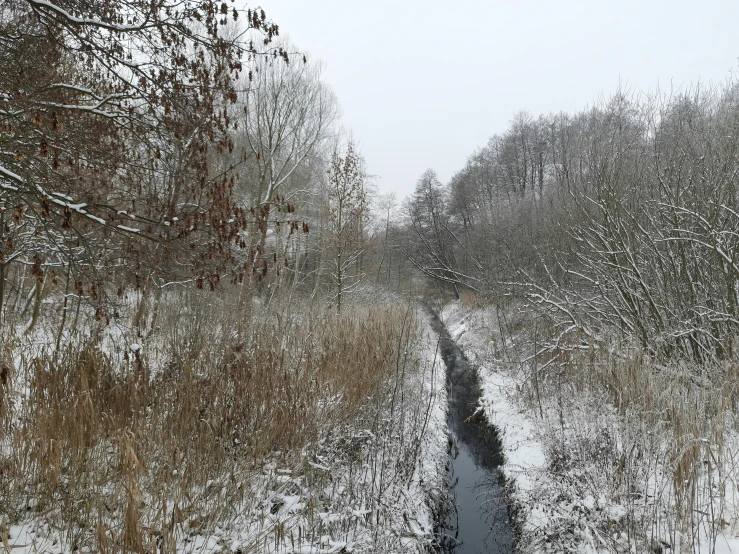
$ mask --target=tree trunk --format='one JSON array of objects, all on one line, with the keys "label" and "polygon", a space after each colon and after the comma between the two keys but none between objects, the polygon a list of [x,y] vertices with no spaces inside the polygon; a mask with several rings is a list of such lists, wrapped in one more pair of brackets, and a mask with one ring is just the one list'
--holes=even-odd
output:
[{"label": "tree trunk", "polygon": [[71,263],[68,263],[64,298],[63,302],[62,311],[62,317],[56,341],[55,352],[58,352],[60,345],[67,317],[68,305],[68,299],[71,276]]},{"label": "tree trunk", "polygon": [[149,329],[149,333],[153,331],[157,323],[162,295],[162,287],[155,285],[154,296],[154,300],[153,304],[151,321]]},{"label": "tree trunk", "polygon": [[145,324],[146,315],[148,310],[148,300],[149,276],[144,280],[144,284],[141,288],[141,298],[136,312],[134,316],[132,324],[137,329],[138,333],[142,333],[143,329],[142,328]]},{"label": "tree trunk", "polygon": [[4,303],[5,281],[5,264],[0,257],[0,326],[4,322],[3,313]]},{"label": "tree trunk", "polygon": [[299,283],[300,265],[301,250],[302,242],[302,238],[300,233],[297,233],[296,240],[296,248],[293,269],[294,273],[293,278],[293,284],[292,286],[293,290],[297,290],[297,287]]},{"label": "tree trunk", "polygon": [[25,332],[26,334],[30,332],[35,326],[39,317],[42,294],[43,279],[38,279],[37,277],[35,287],[34,302],[34,306],[32,315],[32,319],[28,327]]},{"label": "tree trunk", "polygon": [[4,213],[0,211],[0,324],[2,324],[4,320],[3,317],[4,297],[5,283],[5,266],[4,255],[1,248],[4,237]]}]

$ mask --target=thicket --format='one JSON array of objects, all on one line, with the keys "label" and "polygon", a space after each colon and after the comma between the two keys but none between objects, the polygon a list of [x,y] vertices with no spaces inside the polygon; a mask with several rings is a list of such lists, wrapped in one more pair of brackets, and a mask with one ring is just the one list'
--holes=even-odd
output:
[{"label": "thicket", "polygon": [[[399,491],[408,487],[415,472],[428,417],[430,389],[419,389],[419,340],[414,311],[393,306],[348,307],[344,314],[281,303],[246,314],[222,294],[195,291],[172,298],[162,305],[162,326],[143,346],[99,323],[92,335],[51,351],[40,332],[36,350],[6,328],[2,333],[0,401],[0,509],[5,527],[31,518],[38,548],[57,540],[63,550],[115,552],[179,551],[193,540],[220,540],[221,547],[257,552],[279,547],[317,545],[325,535],[347,542],[372,538],[374,525],[394,526]],[[385,546],[391,551],[399,537],[383,535],[363,548]],[[344,513],[339,520],[324,521],[318,513]],[[285,497],[300,498],[301,506],[285,506]]]},{"label": "thicket", "polygon": [[283,39],[264,11],[210,0],[39,1],[11,0],[0,4],[0,240],[0,543],[18,545],[8,530],[22,524],[32,548],[103,552],[167,552],[216,547],[244,552],[332,547],[327,541],[344,541],[360,551],[402,551],[410,542],[420,549],[431,533],[411,520],[419,508],[407,493],[414,486],[434,392],[426,371],[415,311],[394,295],[369,286],[392,276],[397,289],[409,287],[397,249],[390,242],[391,216],[388,208],[382,252],[371,211],[373,192],[360,151],[340,129],[335,96],[321,79],[321,67]]},{"label": "thicket", "polygon": [[[563,332],[596,337],[605,330],[634,341],[644,350],[659,356],[680,356],[699,361],[731,360],[734,354],[733,337],[737,322],[737,230],[737,128],[739,120],[736,85],[714,90],[697,89],[671,95],[637,96],[620,92],[608,101],[578,114],[535,118],[519,113],[508,132],[492,138],[453,178],[446,189],[436,182],[434,188],[443,200],[437,244],[449,246],[431,248],[440,259],[454,252],[455,285],[498,295],[525,296],[548,314]],[[418,207],[428,195],[419,185],[413,205]],[[429,232],[418,234],[427,242]]]},{"label": "thicket", "polygon": [[[489,321],[500,366],[521,378],[520,397],[543,427],[553,485],[530,500],[529,515],[539,507],[555,514],[535,534],[529,547],[561,552],[588,538],[597,548],[692,551],[715,544],[718,534],[735,528],[736,392],[739,388],[735,340],[738,318],[739,221],[738,172],[739,88],[731,83],[715,89],[698,87],[671,94],[630,94],[623,91],[579,113],[533,117],[523,112],[516,115],[507,131],[490,139],[445,186],[429,171],[421,179],[407,210],[415,232],[413,251],[416,263],[445,288],[469,300],[471,294],[492,303],[498,316]],[[609,502],[627,509],[617,518],[583,498],[598,498],[605,491]],[[580,506],[575,519],[571,506]]]}]

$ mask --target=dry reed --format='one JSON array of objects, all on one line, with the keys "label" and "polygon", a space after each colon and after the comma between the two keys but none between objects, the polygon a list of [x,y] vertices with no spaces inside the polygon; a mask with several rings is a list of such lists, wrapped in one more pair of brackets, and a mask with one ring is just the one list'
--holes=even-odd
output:
[{"label": "dry reed", "polygon": [[[160,324],[143,350],[106,342],[98,332],[86,341],[30,357],[6,347],[0,355],[0,416],[0,499],[0,509],[11,521],[21,518],[28,505],[60,529],[67,548],[77,550],[83,545],[98,552],[175,552],[177,541],[189,532],[206,534],[249,507],[248,485],[269,459],[300,466],[307,451],[318,451],[336,430],[364,419],[366,424],[385,425],[377,410],[395,399],[390,388],[407,365],[408,352],[414,348],[415,324],[406,307],[347,307],[343,314],[332,313],[323,306],[254,305],[252,313],[241,313],[214,295],[191,293],[165,302],[158,307]],[[20,361],[17,413],[8,408],[7,396],[14,389],[10,364],[3,360],[14,357]],[[362,443],[338,445],[350,456],[361,456]],[[306,465],[306,480],[324,478],[312,475]],[[284,528],[280,540],[288,540]]]}]

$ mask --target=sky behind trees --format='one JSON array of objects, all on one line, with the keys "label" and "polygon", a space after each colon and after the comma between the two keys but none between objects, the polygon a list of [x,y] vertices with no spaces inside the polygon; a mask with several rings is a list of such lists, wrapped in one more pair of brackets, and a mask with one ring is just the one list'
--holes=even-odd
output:
[{"label": "sky behind trees", "polygon": [[265,9],[297,46],[326,62],[325,80],[335,91],[343,109],[344,120],[358,142],[381,192],[397,191],[401,197],[412,191],[419,176],[431,166],[444,182],[463,165],[470,152],[483,145],[491,135],[505,130],[515,113],[524,109],[533,115],[560,111],[575,112],[621,88],[630,92],[683,90],[692,83],[722,83],[738,70],[739,36],[735,27],[739,17],[739,2],[717,0],[698,3],[681,0],[600,2],[527,0],[458,1],[453,4],[419,0],[348,2],[344,0],[281,0],[264,4]]}]

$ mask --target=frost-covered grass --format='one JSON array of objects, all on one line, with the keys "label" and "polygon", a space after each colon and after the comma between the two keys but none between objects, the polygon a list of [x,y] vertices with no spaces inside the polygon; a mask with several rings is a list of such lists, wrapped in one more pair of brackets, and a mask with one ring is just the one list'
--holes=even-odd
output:
[{"label": "frost-covered grass", "polygon": [[619,345],[582,342],[559,345],[561,349],[550,348],[546,328],[523,306],[483,306],[467,302],[448,305],[443,314],[451,333],[478,366],[483,384],[483,405],[487,418],[501,430],[505,461],[504,472],[512,483],[512,494],[519,514],[522,552],[739,552],[739,466],[739,438],[735,405],[739,379],[735,365],[703,367],[679,360],[648,360],[643,353]]},{"label": "frost-covered grass", "polygon": [[390,306],[347,306],[341,315],[322,304],[309,306],[293,302],[241,303],[217,294],[195,293],[166,295],[146,316],[144,326],[125,320],[90,324],[55,350],[54,321],[41,322],[31,335],[3,329],[0,366],[6,370],[0,388],[0,539],[17,554],[37,552],[422,552],[433,540],[432,500],[441,497],[446,450],[444,373],[441,361],[435,354],[435,339],[414,308],[400,302]]}]

